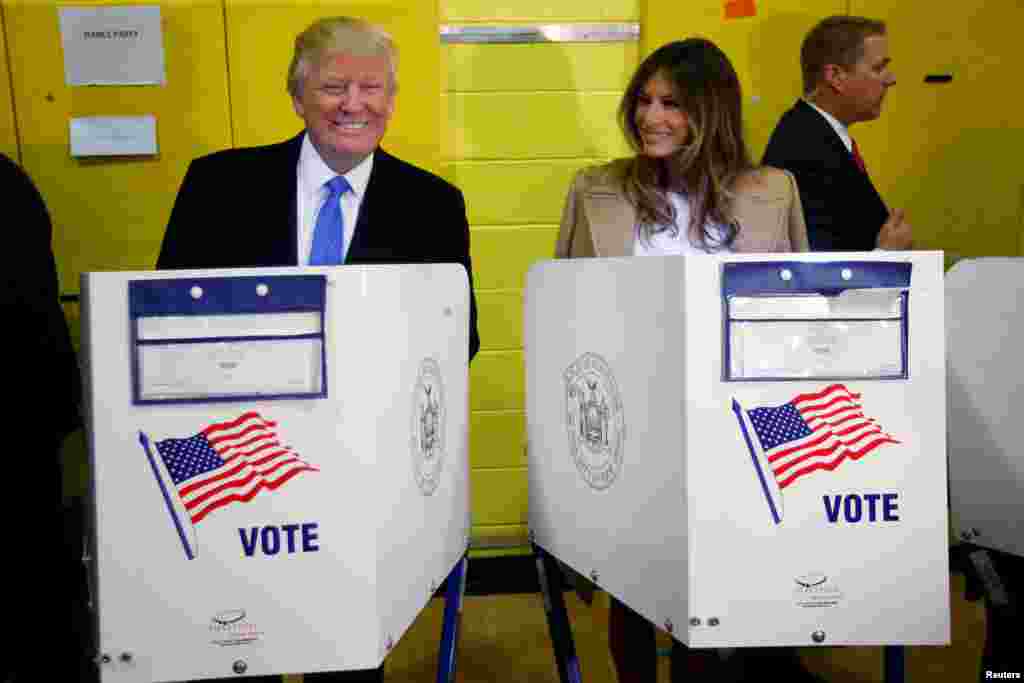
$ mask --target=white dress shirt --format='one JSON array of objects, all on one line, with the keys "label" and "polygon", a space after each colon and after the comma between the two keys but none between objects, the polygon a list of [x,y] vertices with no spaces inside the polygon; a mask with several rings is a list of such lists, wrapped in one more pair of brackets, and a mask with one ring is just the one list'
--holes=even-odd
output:
[{"label": "white dress shirt", "polygon": [[[693,254],[708,254],[709,250],[692,243],[689,237],[690,205],[686,195],[669,191],[668,196],[676,212],[676,233],[673,237],[670,230],[664,230],[645,238],[639,225],[635,228],[633,251],[634,256]],[[710,252],[721,253],[732,251],[725,246],[715,248],[714,244],[724,236],[725,230],[718,224],[709,224],[709,231],[713,237],[710,247]]]},{"label": "white dress shirt", "polygon": [[[329,193],[324,184],[338,175],[323,160],[312,144],[307,133],[303,140],[297,170],[297,252],[299,265],[309,265],[312,246],[313,234],[318,216]],[[372,153],[347,173],[343,174],[351,189],[343,193],[340,200],[344,225],[344,237],[342,245],[342,263],[347,256],[372,169],[374,157]]]}]

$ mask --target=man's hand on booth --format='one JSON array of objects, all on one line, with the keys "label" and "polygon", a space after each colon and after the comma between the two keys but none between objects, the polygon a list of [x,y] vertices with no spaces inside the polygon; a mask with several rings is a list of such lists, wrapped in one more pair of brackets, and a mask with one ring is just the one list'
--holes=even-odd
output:
[{"label": "man's hand on booth", "polygon": [[885,223],[881,228],[877,238],[876,245],[878,249],[889,250],[908,250],[912,248],[912,228],[903,209],[893,209]]}]

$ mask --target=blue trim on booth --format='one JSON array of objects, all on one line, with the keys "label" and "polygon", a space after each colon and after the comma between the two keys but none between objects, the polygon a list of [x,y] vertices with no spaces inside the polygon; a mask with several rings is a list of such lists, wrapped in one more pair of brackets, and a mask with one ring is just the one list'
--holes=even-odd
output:
[{"label": "blue trim on booth", "polygon": [[[247,402],[255,400],[289,400],[326,398],[328,394],[328,373],[325,332],[326,316],[326,275],[266,275],[265,276],[205,277],[135,280],[128,282],[133,405],[160,405]],[[186,398],[142,399],[139,350],[141,346],[279,341],[303,339],[320,340],[320,387],[318,391],[277,394],[212,395]],[[139,319],[178,316],[201,316],[292,313],[294,312],[316,313],[319,317],[319,332],[311,333],[272,335],[237,335],[199,338],[139,339]],[[196,297],[192,292],[197,286],[201,291]]]},{"label": "blue trim on booth", "polygon": [[[891,288],[906,288],[910,287],[912,264],[908,262],[846,261],[822,262],[772,261],[768,262],[730,262],[723,264],[722,283],[722,296],[752,295],[763,296],[771,294],[795,293],[813,293],[831,295],[852,289]],[[780,274],[785,269],[791,276],[788,280],[783,280]],[[849,279],[843,279],[843,271],[849,271]]]},{"label": "blue trim on booth", "polygon": [[[129,282],[129,313],[132,318],[174,316],[205,316],[221,314],[260,314],[290,312],[320,312],[325,308],[326,278],[322,275],[268,275],[262,276],[213,277],[136,280]],[[193,298],[192,288],[199,286],[202,291],[201,297]],[[256,289],[260,284],[267,285],[266,293],[261,296]]]},{"label": "blue trim on booth", "polygon": [[205,337],[183,338],[149,339],[138,339],[136,344],[140,346],[159,346],[164,345],[218,343],[246,341],[254,342],[263,341],[283,341],[288,340],[323,339],[323,333],[302,333],[291,335],[264,335],[242,336]]},{"label": "blue trim on booth", "polygon": [[883,679],[884,683],[904,683],[905,673],[905,650],[904,646],[893,646],[884,646],[884,668]]},{"label": "blue trim on booth", "polygon": [[[813,262],[788,261],[732,262],[722,264],[722,298],[723,314],[722,347],[723,355],[722,380],[728,382],[830,381],[877,380],[905,380],[909,378],[909,291],[900,293],[900,315],[875,318],[735,318],[730,315],[729,299],[734,296],[769,297],[782,295],[803,296],[809,295],[836,296],[845,291],[882,288],[907,290],[911,283],[912,263],[906,262],[853,261]],[[901,367],[899,372],[888,375],[866,376],[851,376],[845,375],[805,377],[781,376],[741,378],[733,377],[731,371],[731,344],[730,325],[735,322],[864,322],[878,320],[899,320],[901,325],[900,344]],[[788,272],[788,279],[782,279],[783,270]]]},{"label": "blue trim on booth", "polygon": [[463,600],[465,592],[468,558],[464,553],[450,573],[446,580],[446,599],[443,619],[437,678],[437,683],[455,683],[457,647]]}]

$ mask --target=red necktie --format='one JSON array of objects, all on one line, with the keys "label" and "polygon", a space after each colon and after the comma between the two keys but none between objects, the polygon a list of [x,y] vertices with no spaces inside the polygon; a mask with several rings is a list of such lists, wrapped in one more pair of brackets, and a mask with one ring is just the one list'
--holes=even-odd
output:
[{"label": "red necktie", "polygon": [[866,166],[862,157],[859,151],[856,141],[851,139],[852,145],[852,155],[855,162],[858,167],[863,173],[867,174]]}]

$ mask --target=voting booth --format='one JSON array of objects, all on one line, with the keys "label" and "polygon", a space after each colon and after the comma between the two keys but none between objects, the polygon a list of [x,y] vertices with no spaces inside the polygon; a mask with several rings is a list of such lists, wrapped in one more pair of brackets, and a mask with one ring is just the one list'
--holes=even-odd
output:
[{"label": "voting booth", "polygon": [[1021,349],[1024,345],[1024,312],[1020,309],[1024,296],[1024,258],[984,258],[959,261],[946,275],[946,302],[949,385],[949,455],[951,507],[954,532],[962,541],[1024,557],[1024,536],[1021,532],[1024,509],[1024,463],[1020,446],[1024,433],[1021,408],[1024,403],[1024,369],[1021,364]]},{"label": "voting booth", "polygon": [[466,552],[469,529],[467,426],[469,289],[465,270],[458,264],[83,274],[82,282],[84,359],[94,502],[93,579],[102,681],[161,681],[376,668]]},{"label": "voting booth", "polygon": [[525,326],[530,503],[529,520],[534,543],[691,647],[944,644],[950,640],[942,256],[938,253],[875,252],[868,254],[709,255],[552,261],[536,265],[528,275]]}]

